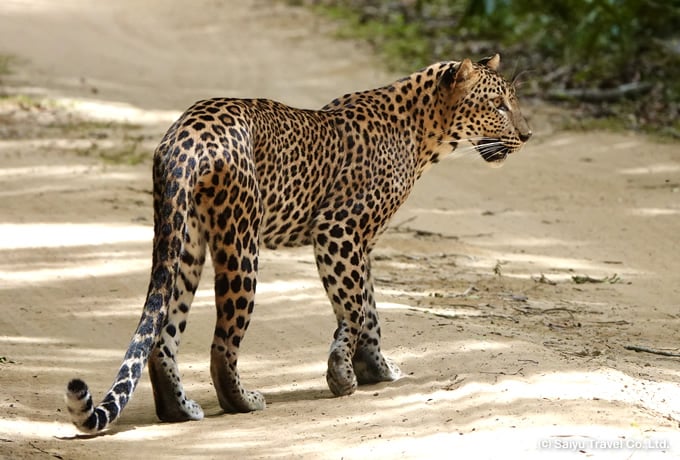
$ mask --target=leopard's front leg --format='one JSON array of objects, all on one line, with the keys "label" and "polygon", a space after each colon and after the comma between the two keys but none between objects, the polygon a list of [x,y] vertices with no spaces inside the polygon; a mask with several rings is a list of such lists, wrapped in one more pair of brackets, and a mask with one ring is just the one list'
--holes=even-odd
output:
[{"label": "leopard's front leg", "polygon": [[402,375],[399,368],[392,360],[385,358],[381,352],[381,331],[374,293],[372,272],[369,257],[366,262],[366,273],[365,290],[367,294],[365,302],[366,316],[353,359],[354,369],[359,385],[396,380]]},{"label": "leopard's front leg", "polygon": [[358,383],[371,383],[394,380],[400,375],[398,368],[387,363],[380,350],[380,334],[370,274],[369,257],[366,245],[353,219],[343,222],[333,221],[333,211],[328,211],[317,221],[314,237],[315,258],[320,277],[332,305],[337,321],[337,325],[328,360],[327,382],[331,391],[337,396],[348,395],[355,391]]}]

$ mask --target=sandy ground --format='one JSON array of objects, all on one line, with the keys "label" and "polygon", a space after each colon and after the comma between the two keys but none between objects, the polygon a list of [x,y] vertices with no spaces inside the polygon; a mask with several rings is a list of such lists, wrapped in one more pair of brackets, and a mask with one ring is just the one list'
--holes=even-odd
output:
[{"label": "sandy ground", "polygon": [[262,1],[166,0],[100,2],[81,0],[3,0],[0,4],[0,54],[15,55],[13,75],[2,77],[3,91],[23,95],[0,101],[0,456],[4,458],[376,458],[680,458],[680,359],[628,350],[628,345],[678,353],[680,330],[680,147],[629,134],[554,132],[546,121],[548,111],[527,107],[536,137],[501,169],[490,169],[470,153],[440,164],[425,176],[376,249],[375,266],[386,353],[399,363],[406,376],[397,382],[364,387],[350,397],[332,398],[323,376],[334,320],[307,249],[263,253],[257,308],[239,360],[245,385],[263,391],[269,403],[266,411],[240,415],[221,414],[210,380],[208,364],[213,315],[210,271],[205,272],[181,350],[180,363],[188,393],[202,404],[208,417],[199,423],[162,424],[157,421],[146,375],[118,424],[103,437],[78,437],[65,412],[62,393],[69,378],[83,376],[98,397],[108,388],[138,318],[148,282],[151,237],[150,152],[174,116],[196,99],[213,96],[271,97],[300,107],[318,107],[346,91],[375,87],[392,80],[363,46],[329,39],[327,24],[305,12]]}]

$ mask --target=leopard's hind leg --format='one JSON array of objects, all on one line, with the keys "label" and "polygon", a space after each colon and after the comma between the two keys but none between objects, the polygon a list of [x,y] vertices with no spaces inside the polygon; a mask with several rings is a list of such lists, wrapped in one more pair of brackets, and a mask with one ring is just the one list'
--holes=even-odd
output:
[{"label": "leopard's hind leg", "polygon": [[[176,359],[182,334],[186,328],[188,314],[198,285],[205,260],[206,246],[194,208],[190,206],[185,226],[183,246],[181,251],[175,286],[168,307],[167,317],[149,359],[148,365],[157,415],[161,421],[172,422],[191,420],[199,420],[203,418],[203,411],[199,404],[187,397],[181,381]],[[186,199],[191,203],[191,196]]]},{"label": "leopard's hind leg", "polygon": [[[250,316],[253,311],[258,263],[260,225],[262,221],[263,209],[262,199],[257,184],[254,164],[245,150],[231,150],[225,156],[239,167],[223,167],[223,162],[216,162],[212,175],[205,184],[198,186],[202,198],[201,217],[206,222],[209,245],[215,273],[215,295],[217,318],[211,350],[211,375],[220,405],[227,412],[248,412],[265,408],[265,399],[261,393],[247,390],[242,386],[237,365],[240,346],[250,322]],[[215,190],[213,184],[219,184],[219,189]]]}]

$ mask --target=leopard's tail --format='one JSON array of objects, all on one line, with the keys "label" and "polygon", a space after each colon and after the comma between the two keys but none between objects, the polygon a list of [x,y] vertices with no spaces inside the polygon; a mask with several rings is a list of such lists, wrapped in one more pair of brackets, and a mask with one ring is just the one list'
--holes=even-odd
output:
[{"label": "leopard's tail", "polygon": [[[96,406],[86,383],[80,379],[73,379],[68,384],[66,394],[67,409],[75,426],[80,430],[87,433],[96,433],[105,429],[117,419],[130,399],[138,383],[149,356],[166,318],[168,305],[175,283],[186,225],[187,217],[185,213],[173,213],[172,198],[179,188],[183,188],[182,180],[167,172],[157,151],[154,161],[154,242],[151,281],[141,317],[118,372],[111,387],[100,403]],[[158,180],[160,173],[166,178]]]},{"label": "leopard's tail", "polygon": [[163,307],[164,303],[162,293],[150,292],[145,304],[143,314],[120,367],[117,375],[111,387],[101,402],[95,407],[92,396],[86,383],[80,379],[73,379],[67,384],[66,399],[67,409],[75,426],[81,431],[88,433],[96,433],[105,429],[117,419],[134,392],[160,329],[161,324],[164,318]]}]

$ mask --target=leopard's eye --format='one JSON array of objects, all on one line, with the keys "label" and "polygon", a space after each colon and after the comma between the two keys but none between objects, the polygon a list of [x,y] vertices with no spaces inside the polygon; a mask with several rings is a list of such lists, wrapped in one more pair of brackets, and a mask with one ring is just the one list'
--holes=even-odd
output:
[{"label": "leopard's eye", "polygon": [[510,110],[505,102],[505,99],[501,96],[497,96],[492,99],[492,102],[495,108],[500,111],[504,111],[506,112]]}]

